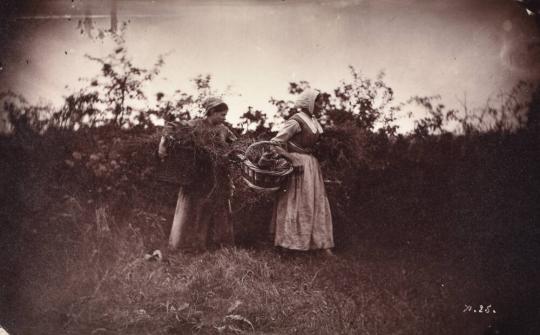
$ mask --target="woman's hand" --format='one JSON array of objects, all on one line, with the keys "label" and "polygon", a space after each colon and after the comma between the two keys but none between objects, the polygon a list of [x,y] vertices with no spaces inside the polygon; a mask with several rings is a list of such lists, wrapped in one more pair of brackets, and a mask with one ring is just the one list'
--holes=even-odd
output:
[{"label": "woman's hand", "polygon": [[282,147],[278,145],[275,145],[271,147],[272,152],[274,152],[279,155],[284,157],[290,161],[291,161],[292,163],[293,159],[290,153]]},{"label": "woman's hand", "polygon": [[290,159],[290,155],[289,154],[285,149],[280,146],[276,145],[277,146],[272,146],[271,149],[273,152],[278,154],[286,158]]}]

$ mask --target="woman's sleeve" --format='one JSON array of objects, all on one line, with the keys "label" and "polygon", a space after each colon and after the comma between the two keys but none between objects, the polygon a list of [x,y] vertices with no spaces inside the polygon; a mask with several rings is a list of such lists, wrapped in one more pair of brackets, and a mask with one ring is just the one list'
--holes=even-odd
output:
[{"label": "woman's sleeve", "polygon": [[280,130],[275,137],[270,140],[273,142],[278,142],[282,144],[287,143],[295,134],[300,132],[301,130],[300,124],[295,120],[288,120]]},{"label": "woman's sleeve", "polygon": [[165,138],[166,137],[162,136],[161,137],[158,149],[158,154],[159,158],[163,158],[167,156],[167,152],[165,144]]}]

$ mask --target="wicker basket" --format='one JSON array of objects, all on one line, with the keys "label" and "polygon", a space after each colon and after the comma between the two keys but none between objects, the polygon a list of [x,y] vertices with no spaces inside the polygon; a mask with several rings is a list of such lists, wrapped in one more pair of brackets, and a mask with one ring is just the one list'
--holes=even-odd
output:
[{"label": "wicker basket", "polygon": [[261,169],[248,159],[251,152],[261,146],[268,145],[277,145],[273,142],[267,141],[260,141],[252,144],[247,148],[244,155],[241,160],[241,165],[242,177],[249,187],[262,191],[276,191],[280,189],[282,184],[286,181],[287,177],[293,172],[293,167],[292,165],[287,169],[279,171],[273,171]]}]

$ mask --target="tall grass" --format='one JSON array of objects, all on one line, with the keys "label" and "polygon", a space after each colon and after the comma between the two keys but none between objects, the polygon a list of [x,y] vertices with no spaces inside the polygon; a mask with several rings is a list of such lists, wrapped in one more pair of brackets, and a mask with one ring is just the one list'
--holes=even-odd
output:
[{"label": "tall grass", "polygon": [[[444,256],[446,252],[427,254],[420,249],[438,247],[415,240],[389,248],[366,236],[355,248],[338,251],[338,258],[329,258],[316,253],[281,253],[267,246],[254,249],[230,248],[197,254],[166,253],[163,261],[146,261],[143,256],[149,245],[165,239],[163,227],[167,225],[161,216],[138,210],[131,217],[115,218],[106,206],[82,205],[74,197],[65,200],[48,224],[77,225],[77,233],[53,239],[39,228],[29,243],[43,243],[30,261],[35,265],[25,270],[23,285],[25,289],[24,302],[30,307],[16,334],[82,334],[238,334],[242,333],[267,334],[474,334],[488,326],[494,315],[475,317],[462,314],[464,303],[482,302],[493,293],[491,288],[482,286],[483,273],[467,273],[468,264],[481,264],[481,256],[469,253],[466,261],[460,260],[466,253],[456,252],[455,257]],[[148,242],[150,231],[153,241]]]}]

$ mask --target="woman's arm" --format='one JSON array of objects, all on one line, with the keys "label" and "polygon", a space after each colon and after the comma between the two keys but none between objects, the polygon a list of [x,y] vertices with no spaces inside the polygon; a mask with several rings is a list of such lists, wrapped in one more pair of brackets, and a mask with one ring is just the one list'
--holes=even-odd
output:
[{"label": "woman's arm", "polygon": [[162,160],[167,156],[167,152],[165,144],[165,136],[161,136],[160,142],[158,148],[158,157]]},{"label": "woman's arm", "polygon": [[288,120],[274,138],[271,139],[271,143],[272,142],[279,144],[273,148],[275,152],[281,155],[290,161],[294,166],[298,166],[302,164],[299,162],[284,148],[287,143],[296,133],[301,132],[301,128],[299,123],[295,120]]},{"label": "woman's arm", "polygon": [[286,144],[295,134],[300,132],[301,130],[300,124],[295,120],[289,120],[285,122],[284,126],[280,129],[275,137],[271,139],[272,142],[276,142],[280,144],[281,145]]},{"label": "woman's arm", "polygon": [[158,148],[158,157],[162,160],[167,156],[166,139],[168,136],[172,136],[176,128],[176,126],[175,122],[167,122],[164,126],[162,132],[162,136],[161,136]]}]

